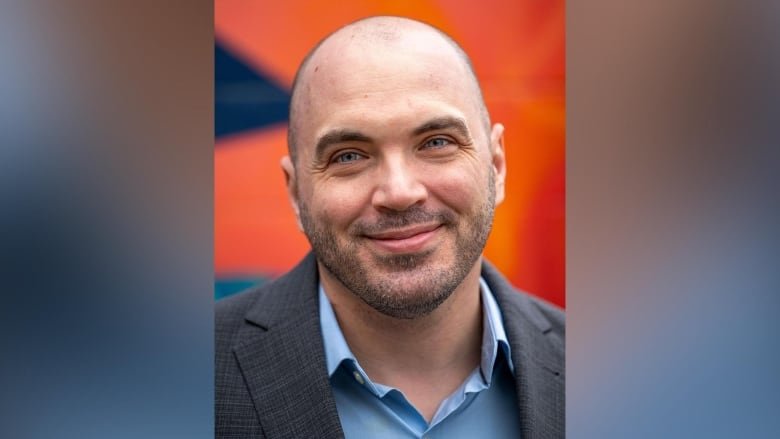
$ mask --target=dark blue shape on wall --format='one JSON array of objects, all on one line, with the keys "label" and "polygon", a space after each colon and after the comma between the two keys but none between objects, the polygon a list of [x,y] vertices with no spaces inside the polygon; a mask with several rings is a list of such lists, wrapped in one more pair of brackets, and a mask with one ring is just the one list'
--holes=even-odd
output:
[{"label": "dark blue shape on wall", "polygon": [[218,137],[258,128],[286,121],[288,117],[289,99],[289,92],[281,88],[262,75],[263,74],[245,64],[217,42],[215,48],[215,136]]}]

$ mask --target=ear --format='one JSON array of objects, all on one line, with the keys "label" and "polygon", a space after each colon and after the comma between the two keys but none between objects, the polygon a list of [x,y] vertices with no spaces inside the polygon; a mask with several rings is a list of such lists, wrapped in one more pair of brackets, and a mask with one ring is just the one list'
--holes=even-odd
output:
[{"label": "ear", "polygon": [[294,212],[299,230],[303,232],[303,229],[300,216],[300,212],[297,183],[295,169],[291,159],[289,156],[284,156],[281,160],[280,164],[285,176],[288,198]]},{"label": "ear", "polygon": [[504,141],[504,125],[497,123],[493,125],[491,133],[491,161],[495,174],[495,178],[496,206],[500,205],[503,201],[505,196],[506,167]]}]

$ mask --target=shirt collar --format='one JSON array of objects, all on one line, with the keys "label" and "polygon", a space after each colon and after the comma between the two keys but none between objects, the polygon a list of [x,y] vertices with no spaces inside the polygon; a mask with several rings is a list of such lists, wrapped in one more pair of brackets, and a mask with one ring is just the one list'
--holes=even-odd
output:
[{"label": "shirt collar", "polygon": [[[514,371],[510,353],[510,348],[504,327],[500,309],[489,287],[484,279],[480,277],[480,289],[483,312],[483,335],[480,367],[483,379],[489,386],[491,381],[498,356],[498,350],[501,349],[509,366],[510,370]],[[319,288],[320,322],[322,330],[328,376],[332,376],[344,360],[358,364],[348,345],[340,328],[331,304],[327,297],[321,284]]]},{"label": "shirt collar", "polygon": [[343,360],[351,360],[356,362],[355,358],[347,344],[336,318],[334,311],[330,302],[327,297],[321,284],[320,283],[319,288],[320,322],[323,337],[328,375],[332,376]]},{"label": "shirt collar", "polygon": [[511,358],[511,350],[503,323],[503,318],[497,302],[484,278],[480,277],[480,288],[483,310],[483,336],[481,362],[481,370],[483,374],[483,379],[490,384],[493,374],[493,370],[496,364],[498,355],[498,350],[501,349],[509,367],[510,371],[514,372],[514,367]]}]

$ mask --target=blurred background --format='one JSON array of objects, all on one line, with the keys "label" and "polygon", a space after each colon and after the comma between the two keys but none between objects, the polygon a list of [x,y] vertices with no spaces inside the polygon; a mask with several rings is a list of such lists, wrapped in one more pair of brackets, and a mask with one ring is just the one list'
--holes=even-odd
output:
[{"label": "blurred background", "polygon": [[[343,22],[371,12],[367,3],[332,10],[263,4],[262,11],[233,10],[235,27],[222,22],[239,0],[63,1],[7,2],[0,17],[0,269],[0,438],[213,438],[213,340],[214,274],[272,274],[271,270],[228,264],[220,225],[227,217],[224,176],[247,179],[245,187],[282,184],[276,161],[251,160],[252,169],[224,174],[222,161],[266,144],[243,148],[241,139],[283,138],[284,121],[228,135],[218,132],[214,149],[215,40],[252,72],[285,91],[293,68],[310,44]],[[567,438],[780,438],[780,293],[780,196],[780,2],[705,0],[616,1],[610,0],[566,1],[566,176]],[[430,21],[456,36],[476,60],[495,117],[519,95],[518,115],[506,117],[512,174],[510,202],[530,206],[538,176],[563,164],[561,77],[544,72],[563,72],[563,4],[546,2],[509,4],[482,0],[482,9],[464,9],[458,1],[436,8]],[[529,236],[533,209],[512,211],[509,202],[497,210],[497,221],[518,239],[491,243],[491,259],[502,260],[496,245],[531,246],[511,258],[522,268],[529,266],[531,248],[549,249],[543,234]],[[228,32],[258,28],[272,36],[251,40],[271,52],[296,59],[284,70]],[[250,242],[265,229],[254,226],[245,246],[253,252],[273,247],[281,260],[283,247],[269,236],[261,246]],[[251,97],[251,93],[229,93],[216,81],[217,107]],[[513,281],[536,294],[547,294],[529,279]],[[236,198],[236,206],[288,205]],[[520,73],[521,81],[500,70],[487,77],[492,64]],[[387,3],[380,12],[403,12],[400,0]]]},{"label": "blurred background", "polygon": [[394,2],[377,0],[341,2],[337,8],[328,2],[301,0],[281,2],[215,2],[215,94],[214,229],[215,295],[217,299],[287,272],[310,250],[305,236],[298,231],[286,194],[279,159],[286,154],[287,114],[290,87],[298,65],[307,52],[326,35],[349,22],[372,15],[400,15],[430,23],[454,37],[472,58],[493,121],[504,123],[508,169],[506,201],[496,211],[494,228],[484,253],[517,287],[565,307],[565,3],[560,0],[540,2],[531,0],[493,2],[489,8],[477,2],[447,1]]}]

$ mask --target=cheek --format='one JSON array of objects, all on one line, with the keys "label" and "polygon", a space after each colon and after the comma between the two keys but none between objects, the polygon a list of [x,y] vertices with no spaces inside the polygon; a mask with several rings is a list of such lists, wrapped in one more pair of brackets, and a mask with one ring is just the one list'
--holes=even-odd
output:
[{"label": "cheek", "polygon": [[366,192],[360,189],[363,186],[355,184],[331,184],[327,185],[321,185],[313,192],[311,199],[310,208],[316,215],[331,225],[338,227],[346,227],[358,217],[364,209],[368,202]]},{"label": "cheek", "polygon": [[430,173],[427,185],[431,193],[449,207],[460,212],[468,212],[474,210],[476,205],[482,204],[487,198],[487,176],[470,166],[454,167],[446,170],[440,169]]}]

